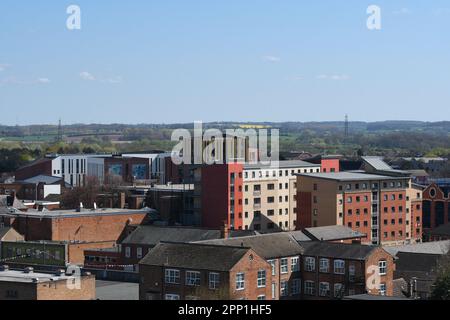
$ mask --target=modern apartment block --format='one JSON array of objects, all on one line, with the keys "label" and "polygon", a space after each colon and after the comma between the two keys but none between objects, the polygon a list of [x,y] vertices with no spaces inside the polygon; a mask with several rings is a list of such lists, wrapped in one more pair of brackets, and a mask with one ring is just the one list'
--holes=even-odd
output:
[{"label": "modern apartment block", "polygon": [[275,168],[256,165],[228,164],[221,165],[203,166],[196,168],[194,174],[200,183],[195,184],[196,193],[201,195],[200,201],[194,199],[194,203],[201,207],[202,227],[221,228],[226,224],[230,229],[239,230],[255,230],[261,232],[267,232],[295,230],[296,216],[296,173],[317,173],[321,171],[321,164],[314,164],[299,160],[297,161],[280,161],[279,166]]},{"label": "modern apartment block", "polygon": [[374,174],[363,172],[341,172],[336,173],[302,174],[298,175],[297,183],[298,187],[298,197],[297,226],[299,230],[303,228],[332,225],[345,225],[368,236],[362,241],[374,244],[391,245],[421,241],[422,191],[413,187],[410,177],[401,175],[393,176]]},{"label": "modern apartment block", "polygon": [[140,261],[139,268],[140,277],[139,292],[140,300],[239,300],[243,299],[256,300],[267,300],[270,296],[271,267],[268,263],[250,248],[238,246],[222,246],[203,244],[169,243],[160,243],[154,248]]}]

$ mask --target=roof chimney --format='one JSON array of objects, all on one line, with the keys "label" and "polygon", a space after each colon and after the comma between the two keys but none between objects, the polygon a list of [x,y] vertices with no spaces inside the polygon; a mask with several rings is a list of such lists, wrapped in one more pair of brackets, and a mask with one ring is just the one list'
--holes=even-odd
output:
[{"label": "roof chimney", "polygon": [[221,233],[221,237],[224,239],[228,239],[230,236],[230,231],[227,223],[224,220],[223,228],[222,226]]}]

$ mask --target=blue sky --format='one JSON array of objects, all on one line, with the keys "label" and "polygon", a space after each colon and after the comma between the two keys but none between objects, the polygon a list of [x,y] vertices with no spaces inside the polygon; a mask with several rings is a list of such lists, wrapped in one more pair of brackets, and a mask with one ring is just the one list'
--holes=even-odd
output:
[{"label": "blue sky", "polygon": [[[60,117],[64,123],[165,123],[203,121],[315,121],[342,120],[347,112],[351,120],[373,121],[398,119],[439,121],[449,120],[450,94],[450,3],[446,0],[384,1],[344,0],[293,1],[241,0],[214,1],[210,0],[107,1],[103,0],[41,1],[1,0],[0,5],[0,124],[56,123]],[[382,30],[370,32],[366,27],[366,8],[372,4],[380,5],[382,12]],[[66,8],[71,4],[80,5],[82,12],[82,29],[77,31],[66,30]]]}]

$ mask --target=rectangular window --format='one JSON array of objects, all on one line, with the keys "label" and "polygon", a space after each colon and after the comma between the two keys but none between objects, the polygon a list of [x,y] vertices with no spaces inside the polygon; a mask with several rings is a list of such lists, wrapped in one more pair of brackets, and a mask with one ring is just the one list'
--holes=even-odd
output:
[{"label": "rectangular window", "polygon": [[381,283],[380,286],[379,293],[381,296],[385,296],[386,294],[386,285],[385,283]]},{"label": "rectangular window", "polygon": [[315,271],[315,258],[313,257],[306,257],[305,262],[305,270],[309,272],[311,272]]},{"label": "rectangular window", "polygon": [[257,276],[257,284],[258,288],[261,288],[266,286],[266,271],[264,270],[259,270]]},{"label": "rectangular window", "polygon": [[300,257],[292,257],[291,260],[291,272],[296,272],[300,271],[299,258]]},{"label": "rectangular window", "polygon": [[245,288],[245,273],[240,273],[236,274],[236,290],[244,290]]},{"label": "rectangular window", "polygon": [[280,282],[280,294],[283,298],[284,297],[288,295],[288,281],[284,280]]},{"label": "rectangular window", "polygon": [[165,283],[172,284],[180,284],[180,271],[176,269],[166,269],[165,272]]},{"label": "rectangular window", "polygon": [[329,259],[323,258],[321,259],[320,260],[320,272],[324,273],[328,273],[329,271]]},{"label": "rectangular window", "polygon": [[180,296],[175,294],[166,294],[165,296],[165,300],[180,300]]},{"label": "rectangular window", "polygon": [[142,248],[140,247],[138,247],[137,250],[137,258],[140,258],[138,259],[142,258],[143,254]]},{"label": "rectangular window", "polygon": [[273,276],[276,275],[276,261],[274,260],[268,260],[268,262],[271,266],[272,270],[272,274]]},{"label": "rectangular window", "polygon": [[386,275],[387,273],[387,262],[383,260],[381,261],[379,261],[379,275]]},{"label": "rectangular window", "polygon": [[211,272],[210,274],[209,272],[209,288],[213,290],[218,289],[220,284],[220,275],[219,273],[215,273]]},{"label": "rectangular window", "polygon": [[353,265],[349,265],[349,279],[350,281],[354,281],[355,280],[356,270],[355,265],[351,264]]},{"label": "rectangular window", "polygon": [[288,272],[288,259],[286,258],[282,258],[281,261],[280,265],[281,264],[280,268],[281,270],[281,274],[289,273]]},{"label": "rectangular window", "polygon": [[293,279],[292,282],[292,295],[298,295],[300,294],[301,286],[301,280],[299,279]]},{"label": "rectangular window", "polygon": [[335,283],[334,286],[334,297],[337,298],[342,298],[344,295],[344,287],[343,285],[339,283]]},{"label": "rectangular window", "polygon": [[309,295],[314,296],[315,294],[315,283],[312,281],[305,281],[304,284],[304,293],[305,295]]},{"label": "rectangular window", "polygon": [[325,297],[329,296],[330,292],[330,284],[327,282],[320,282],[319,285],[319,296],[324,297]]},{"label": "rectangular window", "polygon": [[345,274],[345,261],[341,260],[335,260],[334,263],[334,273],[337,274]]},{"label": "rectangular window", "polygon": [[126,258],[130,258],[131,256],[131,248],[129,247],[125,247],[125,256]]},{"label": "rectangular window", "polygon": [[188,286],[200,286],[200,272],[194,271],[186,271],[186,279],[185,284]]},{"label": "rectangular window", "polygon": [[259,295],[257,298],[257,300],[261,301],[266,300],[266,299],[265,295]]}]

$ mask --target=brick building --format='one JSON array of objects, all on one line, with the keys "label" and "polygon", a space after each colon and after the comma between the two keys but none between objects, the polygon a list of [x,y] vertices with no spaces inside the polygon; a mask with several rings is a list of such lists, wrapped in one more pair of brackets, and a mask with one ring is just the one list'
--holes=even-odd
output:
[{"label": "brick building", "polygon": [[65,270],[56,274],[40,273],[34,272],[33,268],[27,268],[23,271],[10,270],[8,266],[0,266],[0,300],[93,300],[96,298],[95,283],[95,277],[89,273],[83,274],[78,278],[72,275],[66,275]]},{"label": "brick building", "polygon": [[[304,250],[302,258],[302,278],[303,284],[302,299],[342,299],[344,296],[367,293],[373,295],[380,295],[393,296],[393,276],[395,268],[394,263],[393,256],[381,248],[373,246],[312,241],[300,243]],[[369,281],[376,271],[379,276],[378,285]]]},{"label": "brick building", "polygon": [[431,184],[424,190],[423,195],[423,227],[426,232],[429,232],[434,229],[445,224],[450,223],[450,180],[444,178],[443,180],[435,182]]},{"label": "brick building", "polygon": [[86,209],[78,212],[74,210],[50,211],[31,211],[23,212],[15,210],[5,213],[0,213],[0,222],[5,226],[12,226],[20,233],[24,235],[27,241],[39,240],[60,241],[96,242],[109,241],[117,241],[124,231],[126,226],[131,224],[140,225],[147,217],[149,210],[106,209],[90,210]]},{"label": "brick building", "polygon": [[296,178],[295,173],[307,173],[320,172],[321,164],[314,164],[299,160],[280,161],[278,167],[271,168],[258,165],[242,164],[236,163],[205,166],[192,166],[185,177],[185,181],[194,184],[192,223],[200,222],[203,227],[214,228],[221,228],[226,225],[233,230],[255,230],[259,232],[267,232],[295,230],[297,205]]},{"label": "brick building", "polygon": [[392,244],[421,241],[422,233],[421,227],[422,211],[422,191],[412,186],[410,177],[401,174],[389,175],[376,174],[358,171],[358,172],[323,173],[313,174],[299,174],[297,181],[298,188],[297,201],[297,229],[312,227],[335,225],[345,225],[357,231],[368,235],[363,242],[377,244]]},{"label": "brick building", "polygon": [[222,246],[203,244],[159,243],[139,264],[140,279],[139,292],[140,300],[238,300],[242,299],[257,300],[264,300],[270,297],[271,267],[267,262],[251,249],[246,247]]}]

